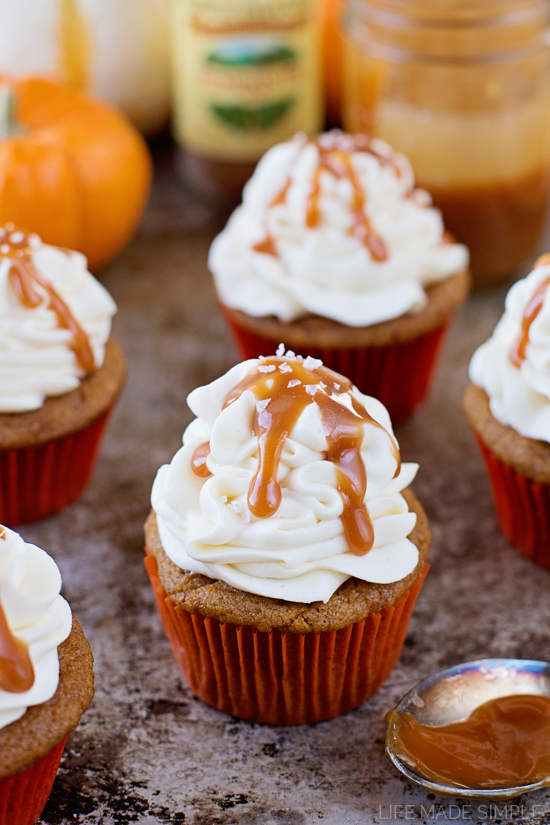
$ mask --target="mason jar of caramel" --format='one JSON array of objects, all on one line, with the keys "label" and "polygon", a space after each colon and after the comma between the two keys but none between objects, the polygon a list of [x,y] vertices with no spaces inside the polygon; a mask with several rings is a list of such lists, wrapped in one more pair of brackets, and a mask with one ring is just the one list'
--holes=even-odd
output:
[{"label": "mason jar of caramel", "polygon": [[410,158],[419,185],[427,189],[443,212],[446,228],[470,249],[474,282],[482,287],[508,278],[535,255],[545,221],[550,175],[550,55],[548,32],[550,5],[546,0],[348,0],[343,18],[344,45],[343,120],[347,131],[371,133],[384,139]]}]

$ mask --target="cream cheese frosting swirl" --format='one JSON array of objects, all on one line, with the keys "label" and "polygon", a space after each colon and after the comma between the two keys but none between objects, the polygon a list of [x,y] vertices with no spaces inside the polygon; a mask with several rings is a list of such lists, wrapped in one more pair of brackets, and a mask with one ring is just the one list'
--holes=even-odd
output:
[{"label": "cream cheese frosting swirl", "polygon": [[[41,549],[24,541],[20,535],[7,528],[0,528],[0,605],[4,622],[0,622],[0,728],[7,726],[24,715],[28,707],[40,704],[50,699],[56,693],[59,677],[58,646],[69,636],[72,625],[72,615],[69,605],[60,594],[61,578],[59,570],[53,559]],[[31,687],[23,691],[4,690],[1,677],[4,664],[6,634],[10,635],[29,655],[34,676]]]},{"label": "cream cheese frosting swirl", "polygon": [[[547,287],[550,283],[550,256],[543,256],[527,277],[515,283],[507,294],[504,313],[490,339],[476,350],[470,364],[469,373],[471,382],[484,389],[488,396],[491,413],[500,423],[510,426],[523,436],[550,442],[550,291]],[[518,343],[522,354],[518,357]]]},{"label": "cream cheese frosting swirl", "polygon": [[79,253],[43,244],[37,235],[29,235],[11,227],[0,228],[0,412],[22,412],[40,408],[46,397],[61,395],[77,387],[87,371],[79,361],[72,346],[72,332],[62,326],[43,285],[34,285],[35,292],[42,300],[35,306],[27,306],[16,292],[11,274],[14,260],[10,253],[14,249],[10,239],[15,238],[14,245],[21,244],[21,235],[26,239],[29,260],[45,284],[49,284],[67,307],[87,339],[93,358],[93,369],[100,368],[104,359],[105,345],[110,333],[112,315],[116,312],[116,305],[105,289],[87,270],[85,257]]},{"label": "cream cheese frosting swirl", "polygon": [[[360,555],[351,552],[343,524],[344,506],[334,462],[329,459],[330,439],[320,402],[326,384],[314,376],[320,361],[298,359],[304,370],[313,369],[310,388],[311,403],[304,407],[286,439],[281,442],[277,478],[281,494],[280,502],[270,517],[258,517],[251,512],[250,496],[251,482],[258,474],[261,445],[254,428],[254,416],[264,403],[247,388],[228,403],[228,396],[251,375],[264,373],[267,388],[276,371],[286,372],[290,384],[299,383],[292,370],[293,358],[253,359],[240,364],[212,383],[191,392],[187,403],[197,417],[185,430],[182,446],[169,465],[161,466],[153,485],[152,502],[164,551],[178,567],[224,581],[241,590],[265,596],[299,602],[328,601],[337,588],[350,576],[376,583],[397,582],[415,569],[419,557],[417,547],[407,538],[417,521],[400,492],[413,480],[418,465],[406,464],[399,469],[399,456],[388,413],[379,400],[365,396],[351,385],[336,398],[348,415],[353,406],[362,405],[371,420],[362,421],[360,457],[366,471],[366,488],[363,501],[373,526],[372,549]],[[204,462],[204,472],[198,476],[192,462]],[[330,373],[334,381],[347,381],[335,373]],[[209,442],[209,451],[201,452],[201,445]]]},{"label": "cream cheese frosting swirl", "polygon": [[312,313],[351,326],[367,326],[421,310],[427,303],[425,287],[466,269],[469,255],[465,246],[446,242],[440,212],[432,207],[428,192],[414,189],[414,176],[407,159],[383,142],[336,132],[326,133],[313,142],[300,135],[267,151],[244,190],[243,201],[212,245],[208,262],[222,303],[253,316],[274,316],[286,323]]}]

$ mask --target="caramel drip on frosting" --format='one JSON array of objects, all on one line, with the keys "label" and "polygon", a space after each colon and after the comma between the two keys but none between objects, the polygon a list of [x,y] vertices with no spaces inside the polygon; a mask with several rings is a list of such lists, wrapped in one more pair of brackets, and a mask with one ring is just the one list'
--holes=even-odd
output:
[{"label": "caramel drip on frosting", "polygon": [[[366,194],[352,165],[352,153],[357,152],[369,153],[378,159],[381,165],[391,166],[400,177],[400,169],[392,159],[385,157],[374,149],[367,135],[348,135],[337,130],[333,130],[318,137],[313,143],[317,146],[319,154],[319,163],[314,173],[312,189],[308,198],[306,210],[306,226],[311,229],[320,225],[322,218],[319,201],[321,193],[321,177],[323,172],[327,172],[339,179],[347,179],[352,187],[352,205],[354,220],[352,232],[368,250],[373,260],[381,262],[388,259],[388,253],[385,243],[373,228],[365,212]],[[278,257],[278,253],[274,239],[268,231],[265,238],[252,247],[254,251]],[[284,184],[269,205],[268,210],[285,202],[291,183],[291,172]],[[303,146],[311,142],[304,141]]]},{"label": "caramel drip on frosting", "polygon": [[198,476],[202,478],[207,478],[212,475],[207,466],[207,458],[210,453],[210,445],[208,441],[199,445],[194,451],[191,463],[193,472]]},{"label": "caramel drip on frosting", "polygon": [[[327,439],[327,458],[336,468],[337,487],[343,502],[342,522],[348,547],[356,555],[363,555],[371,549],[374,539],[373,525],[364,502],[367,484],[367,474],[361,454],[364,424],[368,423],[383,429],[351,394],[352,382],[324,367],[306,369],[304,361],[278,357],[261,360],[227,396],[224,402],[224,409],[249,389],[257,399],[253,425],[259,444],[258,467],[249,487],[248,502],[250,513],[259,518],[268,518],[276,513],[282,501],[282,493],[278,478],[278,470],[285,443],[305,408],[314,402],[318,405]],[[400,456],[394,441],[388,434],[397,463],[396,476],[400,470]],[[200,445],[193,456],[192,465],[194,471],[201,475],[195,468],[195,456],[203,456],[206,445]]]},{"label": "caramel drip on frosting", "polygon": [[[12,693],[22,693],[27,691],[33,686],[35,678],[33,666],[28,651],[27,644],[13,635],[7,621],[4,610],[0,602],[0,689]],[[0,539],[6,541],[5,527],[0,526]]]},{"label": "caramel drip on frosting", "polygon": [[320,156],[319,163],[314,176],[313,188],[308,200],[306,216],[306,223],[309,228],[316,228],[321,222],[321,214],[319,202],[321,191],[320,181],[322,172],[327,171],[339,179],[347,179],[351,184],[353,193],[352,204],[354,218],[353,233],[358,240],[368,249],[372,258],[380,263],[388,258],[387,250],[383,240],[374,230],[365,212],[366,198],[365,192],[353,167],[350,152],[340,149],[331,149],[327,150],[319,146]]},{"label": "caramel drip on frosting", "polygon": [[[547,290],[550,285],[550,275],[543,280],[536,290],[525,308],[522,320],[520,333],[510,352],[510,359],[513,365],[519,368],[526,357],[531,326],[540,312],[542,308]],[[542,266],[546,266],[550,264],[550,254],[545,254],[538,259],[532,269],[536,269]]]},{"label": "caramel drip on frosting", "polygon": [[12,287],[21,304],[30,310],[37,307],[45,302],[44,292],[50,309],[55,313],[59,327],[69,331],[72,338],[71,347],[82,369],[88,374],[95,369],[95,361],[88,337],[64,301],[51,284],[41,274],[33,264],[31,247],[29,241],[31,233],[18,229],[9,223],[0,228],[0,255],[11,260],[9,276]]}]

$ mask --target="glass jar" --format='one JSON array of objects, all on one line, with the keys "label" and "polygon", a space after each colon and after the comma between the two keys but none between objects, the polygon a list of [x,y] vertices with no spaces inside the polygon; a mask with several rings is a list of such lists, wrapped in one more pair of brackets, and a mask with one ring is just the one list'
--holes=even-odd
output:
[{"label": "glass jar", "polygon": [[345,41],[344,55],[343,114],[345,128],[353,132],[362,131],[379,136],[409,157],[419,184],[431,193],[436,205],[442,209],[447,229],[470,248],[474,283],[484,286],[507,278],[536,253],[545,219],[550,173],[550,66],[547,30],[550,9],[547,0],[348,0],[343,22]]},{"label": "glass jar", "polygon": [[320,0],[322,12],[322,54],[324,81],[325,113],[327,125],[337,127],[341,125],[341,89],[342,39],[339,22],[343,6],[343,0]]},{"label": "glass jar", "polygon": [[213,200],[232,206],[241,199],[243,185],[251,174],[257,161],[267,149],[301,131],[310,134],[321,128],[323,113],[321,90],[321,10],[317,0],[172,0],[172,36],[174,107],[174,134],[183,151],[180,161],[184,176],[191,185]]}]

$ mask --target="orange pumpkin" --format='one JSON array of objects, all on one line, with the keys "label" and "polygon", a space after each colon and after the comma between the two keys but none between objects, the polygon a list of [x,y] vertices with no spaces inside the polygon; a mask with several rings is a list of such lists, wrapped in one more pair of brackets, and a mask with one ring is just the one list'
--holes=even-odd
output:
[{"label": "orange pumpkin", "polygon": [[146,143],[123,115],[109,105],[87,97],[59,84],[40,78],[10,80],[0,77],[0,93],[6,102],[8,86],[13,94],[13,111],[10,116],[7,105],[0,115],[0,226],[8,221],[35,231],[47,243],[78,250],[86,255],[92,270],[99,268],[115,256],[131,238],[141,215],[149,192],[152,174],[152,163]]}]

